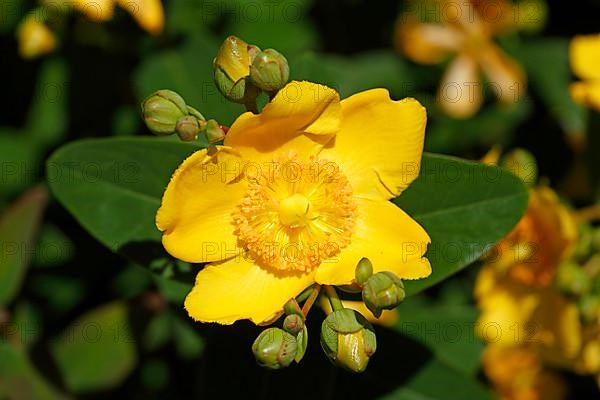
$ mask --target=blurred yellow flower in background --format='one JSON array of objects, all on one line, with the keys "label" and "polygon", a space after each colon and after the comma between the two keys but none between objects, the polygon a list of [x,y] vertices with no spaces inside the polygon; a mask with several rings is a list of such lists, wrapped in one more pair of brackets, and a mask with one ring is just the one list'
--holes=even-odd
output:
[{"label": "blurred yellow flower in background", "polygon": [[[528,210],[519,223],[496,247],[489,255],[478,277],[475,288],[475,297],[482,312],[478,325],[478,334],[485,340],[489,333],[485,331],[492,325],[499,327],[502,334],[496,339],[497,343],[511,345],[532,339],[527,325],[533,317],[543,318],[544,305],[553,291],[550,287],[560,263],[568,258],[572,254],[577,236],[576,224],[568,209],[561,204],[556,194],[549,188],[542,186],[531,190]],[[562,315],[557,311],[554,316]]]},{"label": "blurred yellow flower in background", "polygon": [[114,15],[114,9],[117,4],[128,12],[142,28],[153,35],[158,35],[163,31],[165,20],[163,6],[160,0],[76,0],[72,2],[57,3],[61,6],[56,8],[56,4],[49,2],[33,10],[21,23],[16,34],[19,45],[19,53],[23,58],[32,59],[50,53],[56,49],[57,45],[56,33],[47,24],[52,25],[53,20],[68,14],[71,7],[80,12],[92,21],[104,22],[112,19]]},{"label": "blurred yellow flower in background", "polygon": [[[549,368],[558,368],[585,375],[600,375],[600,310],[590,282],[597,276],[599,269],[594,257],[589,258],[589,250],[582,257],[579,244],[582,240],[580,222],[574,212],[561,203],[557,195],[549,187],[539,186],[531,189],[528,210],[519,223],[487,256],[476,282],[474,295],[481,312],[475,331],[487,344],[483,366],[486,374],[503,399],[565,399],[566,392],[558,375],[551,373]],[[582,307],[582,301],[592,299],[587,309]]]},{"label": "blurred yellow flower in background", "polygon": [[572,71],[581,81],[573,83],[570,88],[571,95],[576,102],[600,110],[600,34],[595,35],[585,35],[577,36],[571,41],[570,48],[570,60]]},{"label": "blurred yellow flower in background", "polygon": [[[483,74],[488,80],[492,90],[501,102],[507,104],[515,103],[525,91],[526,77],[521,67],[494,42],[493,37],[519,26],[511,20],[513,4],[507,1],[472,1],[459,2],[448,0],[421,0],[417,9],[404,12],[397,21],[394,38],[397,49],[413,61],[422,64],[437,64],[451,56],[451,61],[447,68],[439,88],[437,99],[441,107],[447,114],[456,118],[469,118],[479,110],[483,102]],[[488,11],[490,2],[497,8],[493,16]]]},{"label": "blurred yellow flower in background", "polygon": [[164,25],[164,12],[161,0],[77,0],[73,3],[73,7],[85,15],[85,16],[94,21],[107,21],[113,18],[115,5],[117,4],[131,15],[141,27],[150,33],[155,35],[162,32]]},{"label": "blurred yellow flower in background", "polygon": [[23,20],[17,30],[17,37],[19,44],[19,53],[21,57],[29,59],[44,55],[52,52],[57,47],[57,40],[55,34],[50,30],[46,24],[38,20],[38,16],[34,13],[31,13]]},{"label": "blurred yellow flower in background", "polygon": [[501,400],[560,400],[566,396],[566,390],[564,382],[558,374],[545,370],[535,352],[525,347],[517,346],[509,347],[490,345],[484,351],[482,363],[485,374],[495,387]]}]

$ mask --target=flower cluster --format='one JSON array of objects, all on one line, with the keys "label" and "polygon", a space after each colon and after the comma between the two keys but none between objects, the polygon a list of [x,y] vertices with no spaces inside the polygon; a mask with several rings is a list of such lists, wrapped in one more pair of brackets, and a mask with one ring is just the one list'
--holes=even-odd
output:
[{"label": "flower cluster", "polygon": [[[293,81],[288,83],[289,71],[285,58],[273,49],[262,50],[235,37],[225,39],[214,62],[215,83],[226,99],[246,105],[249,111],[241,115],[225,132],[223,143],[196,152],[184,161],[173,175],[164,195],[156,219],[165,249],[176,258],[193,263],[208,263],[197,275],[195,285],[185,301],[185,308],[196,321],[229,324],[246,318],[258,325],[271,325],[284,315],[282,328],[269,328],[258,337],[253,347],[258,362],[265,367],[281,368],[301,359],[306,347],[307,330],[304,321],[312,305],[321,297],[329,302],[328,315],[322,326],[321,341],[326,354],[333,362],[353,371],[363,371],[376,348],[374,329],[362,314],[343,305],[334,287],[361,295],[372,320],[380,317],[383,311],[395,308],[404,298],[403,279],[421,279],[431,274],[430,262],[423,256],[431,239],[421,226],[389,200],[400,195],[418,175],[419,167],[406,171],[405,163],[420,166],[426,121],[426,110],[414,99],[392,100],[384,89],[369,90],[342,100],[335,90],[317,83]],[[177,133],[183,140],[194,140],[206,124],[204,117],[173,92],[163,90],[152,95],[143,104],[145,123],[158,135]],[[186,135],[180,125],[185,118],[197,121],[192,135]],[[266,93],[271,101],[259,113],[255,101],[261,93]],[[417,253],[405,254],[403,243],[416,243],[421,250]]]},{"label": "flower cluster", "polygon": [[[475,297],[481,312],[478,327],[494,325],[498,332],[492,337],[479,329],[479,336],[488,341],[483,360],[484,371],[504,399],[566,398],[567,390],[559,375],[553,372],[553,368],[565,369],[580,374],[600,376],[600,231],[594,229],[586,222],[585,211],[577,213],[561,202],[555,192],[545,185],[531,187],[528,210],[514,230],[490,252],[478,276],[475,289]],[[518,172],[524,165],[506,161],[504,165]]]}]

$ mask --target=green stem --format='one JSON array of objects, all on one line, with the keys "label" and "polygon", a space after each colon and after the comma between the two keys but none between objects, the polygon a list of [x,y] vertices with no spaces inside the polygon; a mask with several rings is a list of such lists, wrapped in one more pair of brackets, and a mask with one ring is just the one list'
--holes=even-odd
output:
[{"label": "green stem", "polygon": [[296,297],[296,301],[299,303],[301,303],[308,299],[312,293],[314,289],[314,285],[312,285],[307,288],[299,295]]},{"label": "green stem", "polygon": [[328,297],[331,304],[333,310],[336,311],[342,310],[344,308],[341,301],[338,296],[336,291],[334,287],[327,285],[329,286],[325,286],[325,289],[327,297]]},{"label": "green stem", "polygon": [[317,284],[315,284],[312,291],[304,304],[302,308],[302,312],[305,318],[307,317],[308,313],[319,295],[321,286]]}]

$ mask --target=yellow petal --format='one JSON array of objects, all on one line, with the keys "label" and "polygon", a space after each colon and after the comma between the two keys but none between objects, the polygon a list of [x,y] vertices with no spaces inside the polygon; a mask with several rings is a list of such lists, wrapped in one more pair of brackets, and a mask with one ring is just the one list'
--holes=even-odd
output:
[{"label": "yellow petal", "polygon": [[141,27],[150,33],[155,35],[162,32],[164,25],[164,12],[161,0],[117,0],[120,6],[130,13]]},{"label": "yellow petal", "polygon": [[455,118],[468,118],[472,116],[480,109],[483,99],[481,83],[478,66],[475,59],[467,54],[459,54],[451,63],[448,67],[443,78],[438,93],[438,101],[442,109],[449,115]]},{"label": "yellow petal", "polygon": [[536,340],[545,346],[549,357],[561,359],[561,358],[572,359],[578,354],[582,347],[581,326],[577,305],[573,302],[566,299],[561,295],[553,290],[550,290],[543,293],[541,304],[532,318],[533,322],[536,326]]},{"label": "yellow petal", "polygon": [[273,316],[281,312],[284,304],[314,282],[313,277],[315,273],[285,273],[281,271],[269,272],[241,255],[234,258],[218,264],[209,265],[198,273],[194,287],[185,300],[185,308],[193,319],[203,322],[216,322],[222,324],[229,324],[242,319],[249,319],[256,324],[271,320]]},{"label": "yellow petal", "polygon": [[244,41],[234,36],[229,36],[223,43],[220,48],[215,59],[215,65],[219,66],[229,77],[234,83],[250,75],[250,56],[248,52],[248,44]]},{"label": "yellow petal", "polygon": [[373,264],[374,272],[389,271],[394,273],[401,279],[421,279],[431,274],[431,267],[429,261],[423,257],[431,240],[423,228],[402,210],[390,202],[378,200],[357,199],[358,213],[355,230],[351,238],[351,244],[334,257],[323,262],[317,269],[316,279],[317,283],[336,285],[350,284],[354,279],[356,265],[361,258],[366,257],[370,259]]},{"label": "yellow petal", "polygon": [[248,112],[240,116],[231,127],[227,134],[224,144],[233,147],[241,153],[244,158],[259,163],[272,161],[274,152],[282,152],[293,151],[301,155],[313,155],[339,130],[341,115],[341,109],[339,95],[336,91],[325,86],[305,81],[301,82],[292,81],[277,93],[274,99],[257,115]]},{"label": "yellow petal", "polygon": [[73,0],[73,7],[83,14],[89,19],[93,21],[107,21],[113,18],[115,4],[115,0]]},{"label": "yellow petal", "polygon": [[595,81],[576,82],[571,84],[570,89],[571,96],[576,103],[583,105],[593,108],[600,111],[600,79]]},{"label": "yellow petal", "polygon": [[527,79],[523,70],[519,64],[507,55],[498,47],[494,45],[490,45],[485,47],[479,56],[479,61],[493,91],[501,102],[508,104],[516,103],[525,93],[527,84]]},{"label": "yellow petal", "polygon": [[497,286],[491,291],[486,293],[484,297],[479,299],[479,306],[481,310],[481,314],[475,326],[475,331],[479,337],[485,341],[504,346],[512,346],[537,339],[532,337],[532,328],[529,324],[530,318],[541,301],[538,293],[534,292],[520,291],[508,286]]},{"label": "yellow petal", "polygon": [[600,80],[600,35],[596,34],[597,35],[581,35],[573,38],[570,45],[570,63],[574,74],[583,79]]},{"label": "yellow petal", "polygon": [[356,196],[377,199],[389,199],[399,195],[419,174],[424,141],[424,135],[427,117],[425,108],[415,99],[409,98],[392,102],[386,89],[373,89],[356,94],[342,101],[342,124],[339,132],[320,153],[320,157],[336,163],[349,180]]},{"label": "yellow petal", "polygon": [[401,20],[396,26],[394,37],[396,47],[410,59],[418,63],[427,64],[435,64],[440,62],[452,52],[457,50],[461,45],[464,39],[463,33],[459,30],[449,25],[444,25],[429,23],[422,23],[419,21],[410,19],[406,21],[406,16],[400,16]]},{"label": "yellow petal", "polygon": [[157,214],[156,223],[159,230],[163,231],[163,245],[170,254],[182,260],[195,263],[216,261],[231,257],[239,253],[231,215],[246,191],[247,185],[245,180],[235,180],[243,167],[239,158],[224,149],[208,154],[206,148],[195,153],[185,160],[174,174],[163,196],[162,204]]}]

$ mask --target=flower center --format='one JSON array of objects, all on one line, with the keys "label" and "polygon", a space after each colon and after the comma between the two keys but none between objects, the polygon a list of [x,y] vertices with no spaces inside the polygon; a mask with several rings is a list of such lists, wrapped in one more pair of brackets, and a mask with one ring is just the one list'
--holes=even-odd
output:
[{"label": "flower center", "polygon": [[305,226],[308,223],[307,218],[310,206],[309,200],[304,195],[299,193],[295,193],[279,202],[279,218],[281,223],[291,228],[297,228]]},{"label": "flower center", "polygon": [[350,184],[335,163],[313,157],[307,160],[300,159],[296,154],[282,154],[272,162],[260,167],[254,164],[245,171],[244,176],[249,182],[248,191],[232,215],[236,234],[240,243],[261,266],[278,270],[297,271],[309,271],[315,268],[324,260],[331,257],[348,245],[354,228],[356,209]]}]

